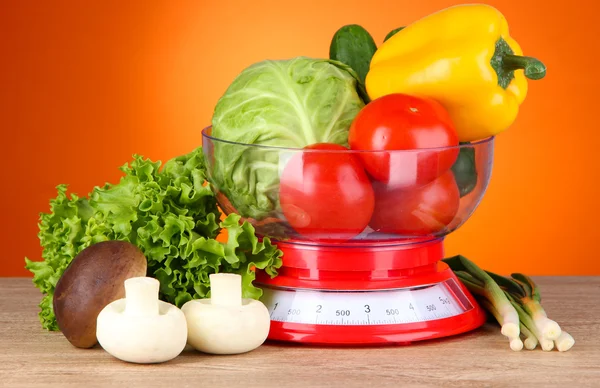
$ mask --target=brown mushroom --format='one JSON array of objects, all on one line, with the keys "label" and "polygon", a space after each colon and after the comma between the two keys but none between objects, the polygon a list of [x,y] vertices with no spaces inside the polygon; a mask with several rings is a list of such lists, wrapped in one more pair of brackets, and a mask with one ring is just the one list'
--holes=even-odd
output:
[{"label": "brown mushroom", "polygon": [[147,261],[141,250],[131,243],[122,241],[106,241],[91,245],[83,250],[74,258],[57,283],[53,299],[53,307],[59,329],[71,344],[80,348],[91,348],[97,343],[96,332],[96,324],[99,313],[108,304],[125,296],[124,281],[129,278],[146,276],[147,266]]}]

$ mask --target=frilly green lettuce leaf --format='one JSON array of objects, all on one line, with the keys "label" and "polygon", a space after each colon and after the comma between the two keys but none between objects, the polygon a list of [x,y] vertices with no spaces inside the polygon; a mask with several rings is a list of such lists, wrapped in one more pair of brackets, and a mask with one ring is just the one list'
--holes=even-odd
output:
[{"label": "frilly green lettuce leaf", "polygon": [[[187,154],[167,161],[161,171],[160,164],[136,155],[132,162],[121,167],[124,175],[118,184],[95,187],[87,198],[66,195],[67,185],[58,185],[58,196],[50,202],[50,213],[40,215],[39,236],[43,251],[41,262],[26,259],[26,267],[34,274],[33,283],[44,295],[40,305],[41,310],[39,316],[43,327],[49,330],[58,330],[52,307],[52,297],[59,278],[75,256],[88,245],[107,240],[131,241],[143,251],[148,261],[148,275],[160,280],[160,298],[179,307],[191,299],[207,297],[210,291],[209,274],[220,272],[240,273],[243,280],[243,297],[259,298],[262,292],[252,284],[256,267],[275,277],[281,264],[281,251],[266,238],[259,242],[252,225],[246,222],[240,225],[240,216],[232,214],[219,224],[221,214],[212,190],[206,181],[206,171],[202,148]],[[223,228],[229,235],[226,244],[215,240]]]},{"label": "frilly green lettuce leaf", "polygon": [[71,195],[70,199],[66,194],[67,185],[59,185],[57,188],[58,196],[50,201],[50,214],[40,214],[39,232],[38,236],[44,249],[42,255],[44,262],[33,262],[26,258],[26,268],[34,273],[33,282],[43,293],[51,293],[62,274],[70,262],[80,250],[79,244],[84,234],[86,224],[92,216],[93,210],[86,199]]}]

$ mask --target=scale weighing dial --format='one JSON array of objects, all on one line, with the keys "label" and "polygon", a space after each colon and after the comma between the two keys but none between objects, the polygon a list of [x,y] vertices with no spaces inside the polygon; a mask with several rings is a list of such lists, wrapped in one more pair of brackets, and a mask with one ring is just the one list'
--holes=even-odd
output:
[{"label": "scale weighing dial", "polygon": [[264,287],[262,300],[269,310],[272,321],[277,322],[316,325],[392,325],[416,323],[453,317],[474,308],[453,279],[440,283],[402,289],[354,291],[320,290],[274,287]]}]

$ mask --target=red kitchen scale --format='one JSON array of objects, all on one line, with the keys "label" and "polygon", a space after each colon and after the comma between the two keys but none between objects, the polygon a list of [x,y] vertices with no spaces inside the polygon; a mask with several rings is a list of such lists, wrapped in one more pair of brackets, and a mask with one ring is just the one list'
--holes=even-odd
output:
[{"label": "red kitchen scale", "polygon": [[[417,341],[445,337],[467,332],[482,326],[487,317],[473,297],[441,259],[444,258],[443,240],[446,235],[461,226],[473,213],[481,200],[489,182],[493,156],[493,137],[478,142],[456,146],[459,156],[454,167],[456,180],[461,192],[456,211],[450,222],[429,235],[381,233],[369,228],[348,242],[324,242],[306,239],[292,232],[282,238],[273,233],[273,229],[263,228],[261,223],[255,223],[257,234],[270,237],[283,252],[282,265],[274,279],[260,270],[254,283],[264,291],[261,301],[267,306],[271,317],[270,340],[309,344],[354,346],[359,345],[406,344]],[[220,189],[216,174],[223,174],[215,164],[214,154],[220,152],[238,156],[251,151],[253,156],[264,152],[264,160],[272,161],[280,172],[293,155],[307,151],[224,142],[210,136],[210,128],[203,131],[203,143],[208,166],[209,178],[221,195],[217,195],[222,208],[231,207],[232,198],[226,198],[227,204],[222,203],[225,195]],[[410,151],[387,151],[391,175],[401,170],[404,177],[412,167],[416,177],[419,173],[416,163],[436,155],[441,149]],[[476,182],[466,182],[460,168],[476,173]],[[282,213],[273,212],[268,216],[285,224],[285,218]],[[429,214],[420,204],[418,214]],[[428,194],[437,198],[445,194],[437,192]]]},{"label": "red kitchen scale", "polygon": [[458,334],[477,328],[485,322],[485,313],[448,267],[439,261],[443,258],[443,246],[441,238],[425,242],[392,245],[339,247],[333,246],[312,246],[300,243],[278,242],[278,246],[284,253],[284,263],[277,276],[273,279],[260,273],[257,279],[258,286],[263,288],[264,294],[262,299],[271,314],[271,326],[269,338],[273,340],[321,344],[371,344],[384,343],[397,344]]}]

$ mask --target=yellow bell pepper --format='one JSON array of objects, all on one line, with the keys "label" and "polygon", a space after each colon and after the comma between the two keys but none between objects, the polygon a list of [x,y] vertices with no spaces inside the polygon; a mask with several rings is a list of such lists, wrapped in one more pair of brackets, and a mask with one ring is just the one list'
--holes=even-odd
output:
[{"label": "yellow bell pepper", "polygon": [[365,82],[368,95],[372,100],[394,92],[433,98],[445,106],[454,122],[460,142],[465,142],[485,138],[502,132],[515,121],[520,106],[527,94],[527,79],[542,79],[546,72],[545,66],[537,59],[522,56],[522,50],[516,41],[509,36],[507,21],[498,10],[488,5],[475,4],[450,7],[425,17],[404,28],[382,44],[373,56]]}]

